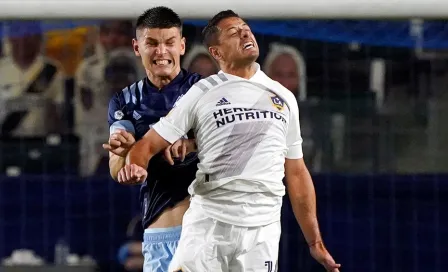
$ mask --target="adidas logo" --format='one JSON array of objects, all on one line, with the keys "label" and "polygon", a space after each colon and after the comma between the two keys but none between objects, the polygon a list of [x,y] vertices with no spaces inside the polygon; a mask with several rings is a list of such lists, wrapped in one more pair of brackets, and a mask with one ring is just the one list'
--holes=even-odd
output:
[{"label": "adidas logo", "polygon": [[232,104],[225,98],[221,98],[223,99],[220,99],[216,105],[216,106],[220,106]]}]

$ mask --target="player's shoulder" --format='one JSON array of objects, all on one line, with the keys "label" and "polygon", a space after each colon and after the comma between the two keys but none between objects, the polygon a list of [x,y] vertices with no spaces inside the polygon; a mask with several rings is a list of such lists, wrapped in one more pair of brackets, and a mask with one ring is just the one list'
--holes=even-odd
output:
[{"label": "player's shoulder", "polygon": [[210,90],[220,86],[229,81],[229,78],[223,73],[219,73],[200,79],[197,83],[193,84],[205,93],[209,91]]},{"label": "player's shoulder", "polygon": [[285,87],[280,83],[276,81],[273,81],[274,83],[277,87],[277,89],[287,102],[290,102],[297,103],[297,100],[293,93]]},{"label": "player's shoulder", "polygon": [[202,76],[200,74],[191,72],[184,70],[183,69],[184,79],[187,81],[192,85],[194,85],[194,84],[202,79]]},{"label": "player's shoulder", "polygon": [[279,96],[284,99],[287,104],[297,104],[297,102],[296,98],[292,92],[290,91],[280,83],[279,82],[272,79],[264,73],[264,77],[265,85]]},{"label": "player's shoulder", "polygon": [[143,88],[144,83],[144,79],[141,79],[141,80],[133,82],[133,83],[128,85],[121,89],[122,90],[117,92],[113,95],[112,100],[121,104],[126,104],[130,102],[135,102],[137,98],[137,96],[141,96]]},{"label": "player's shoulder", "polygon": [[188,90],[201,79],[201,75],[194,73],[188,71],[182,68],[179,74],[175,80],[174,79],[175,84],[171,84],[172,87],[180,90],[184,90],[184,92]]}]

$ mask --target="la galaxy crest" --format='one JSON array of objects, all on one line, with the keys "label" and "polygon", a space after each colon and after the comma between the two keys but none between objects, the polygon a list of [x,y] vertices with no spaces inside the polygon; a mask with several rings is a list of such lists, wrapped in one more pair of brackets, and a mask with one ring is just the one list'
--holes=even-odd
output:
[{"label": "la galaxy crest", "polygon": [[272,103],[275,108],[279,111],[283,111],[285,103],[279,96],[275,95],[274,95],[270,97]]}]

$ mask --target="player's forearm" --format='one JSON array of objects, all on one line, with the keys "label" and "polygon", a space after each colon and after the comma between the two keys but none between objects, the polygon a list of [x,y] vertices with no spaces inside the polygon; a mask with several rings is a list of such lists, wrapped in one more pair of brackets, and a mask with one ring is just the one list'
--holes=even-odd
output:
[{"label": "player's forearm", "polygon": [[149,161],[154,155],[152,152],[151,148],[151,144],[149,140],[144,138],[135,143],[131,148],[126,157],[125,163],[129,165],[134,164],[135,164],[144,168],[145,169],[149,168],[148,167]]},{"label": "player's forearm", "polygon": [[119,156],[115,154],[110,154],[109,161],[110,174],[112,178],[116,181],[118,181],[118,173],[125,165],[126,158],[124,157]]},{"label": "player's forearm", "polygon": [[187,155],[188,153],[197,152],[197,147],[195,139],[188,139],[187,150]]},{"label": "player's forearm", "polygon": [[322,240],[319,228],[316,211],[316,199],[314,186],[310,175],[305,165],[300,168],[293,174],[286,177],[287,181],[286,180],[288,192],[295,216],[300,226],[308,244],[311,245],[321,242]]},{"label": "player's forearm", "polygon": [[150,129],[143,137],[143,138],[135,143],[132,147],[128,153],[126,157],[126,164],[128,165],[135,164],[145,169],[148,167],[149,161],[152,157],[168,147],[172,143],[170,143],[159,135],[154,129]]}]

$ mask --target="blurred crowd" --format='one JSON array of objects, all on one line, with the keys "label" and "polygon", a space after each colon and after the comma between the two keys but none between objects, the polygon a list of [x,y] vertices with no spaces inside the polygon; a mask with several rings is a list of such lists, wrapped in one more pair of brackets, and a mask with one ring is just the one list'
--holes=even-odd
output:
[{"label": "blurred crowd", "polygon": [[[13,21],[6,24],[1,46],[0,81],[1,171],[10,175],[25,173],[57,172],[90,176],[96,174],[107,174],[107,154],[100,145],[108,138],[107,110],[110,97],[130,83],[145,76],[145,71],[132,50],[131,41],[134,35],[133,22],[126,20],[102,21],[94,26],[73,28],[66,30],[43,31],[40,21]],[[403,77],[408,70],[412,70],[406,61],[399,62],[356,55],[356,45],[339,45],[337,50],[324,43],[314,43],[262,37],[259,41],[262,51],[259,61],[264,71],[295,94],[299,103],[306,161],[313,172],[383,172],[442,171],[447,170],[443,160],[446,154],[443,134],[448,134],[438,117],[442,116],[446,108],[444,104],[429,104],[416,81],[428,73],[424,71]],[[198,29],[186,29],[187,53],[182,60],[182,68],[207,76],[218,72],[218,67],[200,43]],[[425,164],[415,164],[421,156],[422,144],[426,152]],[[18,156],[17,149],[27,154]],[[44,149],[39,148],[43,141],[46,145]],[[382,52],[370,54],[386,55]]]},{"label": "blurred crowd", "polygon": [[[129,84],[145,76],[145,72],[139,60],[134,54],[131,44],[134,33],[132,21],[105,21],[97,27],[90,27],[44,33],[39,22],[11,22],[7,27],[9,35],[3,40],[3,53],[0,63],[0,101],[1,105],[0,120],[2,137],[46,137],[53,134],[57,135],[74,134],[79,137],[80,151],[80,173],[85,177],[99,172],[107,174],[107,153],[102,150],[102,143],[109,137],[109,128],[106,120],[109,101],[113,94],[120,91]],[[302,101],[306,100],[306,66],[300,51],[290,46],[279,44],[273,44],[270,51],[263,64],[266,73],[289,89]],[[200,43],[192,43],[183,59],[182,67],[206,77],[217,72],[219,67]]]},{"label": "blurred crowd", "polygon": [[[296,96],[299,103],[305,160],[313,173],[324,172],[446,172],[448,130],[444,125],[444,116],[448,111],[445,88],[448,81],[448,62],[443,60],[423,61],[414,59],[412,52],[386,50],[382,51],[359,51],[355,45],[331,45],[320,42],[296,41],[274,37],[263,37],[258,40],[262,51],[259,62],[263,70],[273,79],[281,83]],[[108,174],[108,155],[101,146],[109,138],[109,127],[107,121],[108,106],[111,96],[129,84],[145,76],[145,71],[132,49],[131,41],[134,36],[133,22],[128,20],[104,21],[97,25],[64,30],[44,31],[40,22],[20,21],[7,23],[0,47],[0,172],[12,176],[27,174],[72,174],[87,177]],[[182,59],[182,68],[205,76],[218,72],[218,67],[205,48],[200,44],[198,28],[186,28],[187,52]],[[119,250],[119,260],[130,272],[141,268],[141,225],[137,216],[129,224],[126,243]]]}]

